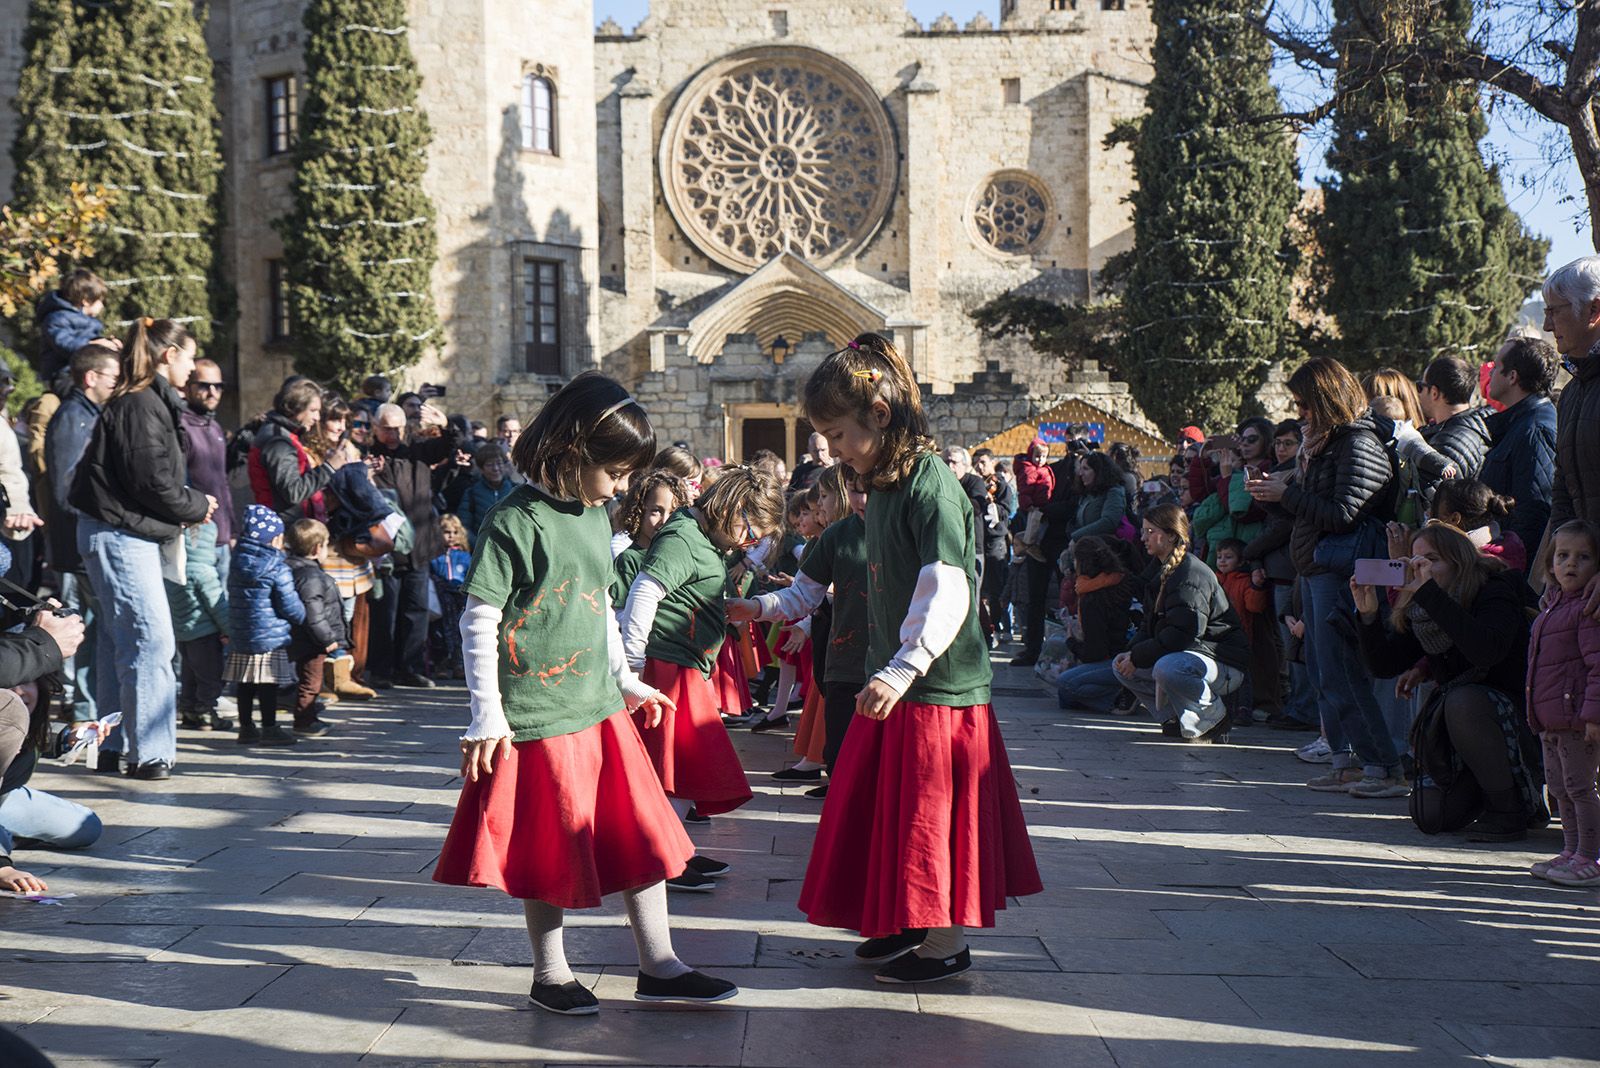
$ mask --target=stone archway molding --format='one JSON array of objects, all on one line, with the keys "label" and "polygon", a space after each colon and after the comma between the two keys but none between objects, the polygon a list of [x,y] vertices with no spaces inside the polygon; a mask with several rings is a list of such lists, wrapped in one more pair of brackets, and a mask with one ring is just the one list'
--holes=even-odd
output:
[{"label": "stone archway molding", "polygon": [[821,333],[837,348],[864,331],[885,332],[888,328],[887,315],[796,255],[782,252],[688,322],[687,353],[699,364],[713,363],[722,352],[729,334],[756,335],[763,352],[770,352],[774,341],[782,335],[793,349],[809,334]]}]

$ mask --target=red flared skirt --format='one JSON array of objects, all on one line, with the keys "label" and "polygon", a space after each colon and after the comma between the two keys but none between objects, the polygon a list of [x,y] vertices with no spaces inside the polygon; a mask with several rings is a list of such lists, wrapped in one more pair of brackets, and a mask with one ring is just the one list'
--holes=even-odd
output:
[{"label": "red flared skirt", "polygon": [[991,927],[1007,899],[1041,892],[1041,883],[1002,738],[990,705],[962,708],[900,702],[883,722],[858,717],[852,722],[836,764],[798,904],[813,925],[856,930],[868,938],[894,934],[907,927]]},{"label": "red flared skirt", "polygon": [[793,745],[793,753],[816,763],[823,763],[826,740],[823,687],[813,684],[806,694],[801,717]]},{"label": "red flared skirt", "polygon": [[534,899],[565,908],[597,907],[604,895],[649,884],[681,874],[695,850],[661,788],[644,747],[625,712],[619,712],[576,734],[514,744],[509,756],[497,762],[491,774],[465,783],[433,879],[446,884],[495,887],[519,899]]},{"label": "red flared skirt", "polygon": [[697,670],[653,659],[647,659],[641,679],[673,700],[677,711],[664,717],[656,728],[644,727],[643,713],[634,713],[634,721],[662,786],[669,796],[693,801],[701,814],[710,815],[732,811],[751,799],[753,795],[736,752],[719,714],[716,699],[708,680]]},{"label": "red flared skirt", "polygon": [[741,715],[753,707],[748,678],[743,665],[737,642],[730,640],[724,642],[719,652],[711,680],[719,711],[732,715]]}]

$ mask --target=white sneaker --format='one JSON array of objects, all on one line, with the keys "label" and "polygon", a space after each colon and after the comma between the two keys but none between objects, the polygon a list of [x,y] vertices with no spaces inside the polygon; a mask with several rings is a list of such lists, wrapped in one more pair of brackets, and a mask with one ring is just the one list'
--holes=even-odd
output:
[{"label": "white sneaker", "polygon": [[1297,750],[1295,755],[1303,762],[1314,764],[1330,764],[1332,760],[1332,752],[1326,740],[1319,736],[1318,738]]}]

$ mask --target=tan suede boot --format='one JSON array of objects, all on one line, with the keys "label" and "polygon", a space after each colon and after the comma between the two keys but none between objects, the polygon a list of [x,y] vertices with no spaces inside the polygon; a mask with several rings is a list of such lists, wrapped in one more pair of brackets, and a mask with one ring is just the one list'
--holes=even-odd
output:
[{"label": "tan suede boot", "polygon": [[343,698],[358,700],[370,700],[376,696],[376,691],[353,681],[351,674],[353,666],[353,660],[347,656],[330,662],[334,693]]}]

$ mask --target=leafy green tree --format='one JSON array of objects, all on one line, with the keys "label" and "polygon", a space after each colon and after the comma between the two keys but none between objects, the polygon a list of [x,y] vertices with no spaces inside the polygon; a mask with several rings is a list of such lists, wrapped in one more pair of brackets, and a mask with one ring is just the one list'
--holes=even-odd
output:
[{"label": "leafy green tree", "polygon": [[1255,0],[1153,0],[1156,37],[1146,115],[1114,132],[1109,140],[1131,142],[1137,188],[1132,197],[1135,246],[1123,296],[1124,334],[1117,369],[1148,416],[1169,432],[1189,422],[1208,427],[1231,425],[1251,403],[1269,365],[1285,355],[1293,332],[1288,319],[1294,252],[1287,225],[1299,195],[1292,144],[1280,123],[1261,120],[1282,110],[1269,79],[1270,47],[1259,35],[1241,32],[1242,21],[1260,13]]},{"label": "leafy green tree", "polygon": [[421,81],[410,46],[404,0],[310,0],[304,15],[306,72],[297,139],[293,211],[277,225],[284,240],[297,368],[308,375],[353,391],[364,376],[413,363],[422,355],[439,327],[429,279],[437,255],[434,208],[422,185],[432,131],[417,102]]},{"label": "leafy green tree", "polygon": [[229,299],[215,269],[221,160],[211,61],[203,35],[204,7],[133,0],[79,6],[60,0],[36,0],[30,7],[18,96],[19,130],[12,149],[17,168],[14,200],[26,211],[66,202],[75,184],[113,193],[109,218],[93,232],[93,267],[111,286],[105,318],[111,330],[146,314],[184,320],[200,340],[207,340]]},{"label": "leafy green tree", "polygon": [[1463,46],[1472,15],[1471,0],[1445,0],[1422,7],[1397,1],[1338,0],[1333,41],[1351,60],[1339,76],[1334,142],[1327,160],[1337,175],[1322,181],[1326,197],[1318,225],[1324,307],[1338,327],[1330,351],[1357,372],[1391,365],[1414,375],[1435,355],[1456,355],[1472,360],[1488,359],[1541,275],[1549,243],[1530,236],[1507,203],[1496,168],[1485,164],[1478,145],[1487,130],[1474,83],[1448,82],[1390,61],[1397,48]]}]

